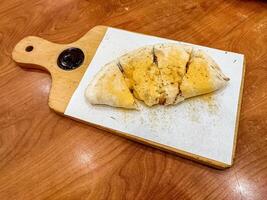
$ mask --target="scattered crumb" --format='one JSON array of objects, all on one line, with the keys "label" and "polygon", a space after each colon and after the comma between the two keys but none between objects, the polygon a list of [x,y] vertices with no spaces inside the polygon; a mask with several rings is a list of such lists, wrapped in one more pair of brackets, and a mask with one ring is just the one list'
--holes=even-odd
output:
[{"label": "scattered crumb", "polygon": [[209,94],[207,94],[200,97],[200,100],[207,104],[208,108],[208,112],[213,114],[217,113],[219,106],[218,108],[217,102],[216,102],[213,94],[211,93]]},{"label": "scattered crumb", "polygon": [[188,105],[188,109],[187,114],[189,118],[192,122],[196,122],[198,123],[200,119],[198,107],[195,106],[194,101],[196,100],[192,99],[187,99],[186,101],[188,102],[186,102]]},{"label": "scattered crumb", "polygon": [[234,63],[238,62],[237,61],[236,58],[233,62]]}]

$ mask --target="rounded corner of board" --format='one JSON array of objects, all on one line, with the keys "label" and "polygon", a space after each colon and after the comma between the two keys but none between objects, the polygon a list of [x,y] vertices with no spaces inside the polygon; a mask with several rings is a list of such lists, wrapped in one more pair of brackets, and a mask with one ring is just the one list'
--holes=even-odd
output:
[{"label": "rounded corner of board", "polygon": [[58,101],[54,101],[50,99],[50,97],[49,95],[48,104],[49,108],[58,114],[59,114],[63,115],[66,109],[66,108],[64,105],[66,104],[62,103],[64,104],[59,104],[59,103]]},{"label": "rounded corner of board", "polygon": [[218,165],[219,169],[223,170],[230,169],[228,168],[232,167],[232,163],[230,164],[229,164],[222,163],[222,165],[221,163],[219,167]]},{"label": "rounded corner of board", "polygon": [[97,30],[102,31],[106,31],[108,28],[108,26],[102,25],[99,25],[95,26],[88,31],[93,31]]}]

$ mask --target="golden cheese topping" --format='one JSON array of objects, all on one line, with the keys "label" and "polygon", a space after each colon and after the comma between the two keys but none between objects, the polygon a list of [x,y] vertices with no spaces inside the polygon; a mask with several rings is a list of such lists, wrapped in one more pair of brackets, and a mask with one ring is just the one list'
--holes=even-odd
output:
[{"label": "golden cheese topping", "polygon": [[[189,53],[185,50],[183,46],[170,44],[159,44],[154,46],[154,53],[157,59],[157,63],[158,67],[160,70],[160,74],[162,82],[162,93],[161,98],[162,98],[165,105],[172,104],[174,104],[180,92],[179,87],[181,83],[186,70],[186,65],[189,60]],[[190,52],[190,49],[187,50]]]},{"label": "golden cheese topping", "polygon": [[90,103],[95,104],[104,104],[117,107],[132,108],[136,108],[134,97],[142,101],[149,106],[160,104],[168,105],[178,103],[182,101],[186,98],[208,93],[214,91],[223,87],[229,79],[221,71],[218,65],[206,54],[202,51],[192,51],[192,48],[173,44],[159,44],[152,46],[147,46],[128,53],[120,57],[116,60],[105,65],[101,71],[97,74],[89,85],[86,91],[86,96]]},{"label": "golden cheese topping", "polygon": [[90,103],[95,104],[104,104],[113,106],[117,107],[132,108],[136,108],[135,101],[133,95],[130,91],[124,79],[123,75],[119,69],[116,62],[112,62],[107,64],[100,70],[92,81],[88,86],[85,94]]},{"label": "golden cheese topping", "polygon": [[119,64],[125,77],[126,82],[136,98],[145,102],[149,106],[157,104],[173,104],[180,92],[179,87],[185,72],[186,64],[189,59],[189,54],[182,46],[170,44],[171,45],[158,45],[150,46],[136,50],[130,53],[123,56],[119,59]]},{"label": "golden cheese topping", "polygon": [[125,84],[123,79],[117,74],[109,74],[111,75],[104,79],[103,79],[104,81],[102,89],[103,91],[107,91],[110,93],[107,95],[113,96],[111,97],[116,98],[115,101],[119,102],[123,105],[128,106],[132,106],[134,103],[134,99],[132,95],[129,91],[128,87],[124,87]]},{"label": "golden cheese topping", "polygon": [[151,106],[159,103],[160,91],[160,89],[159,91],[161,80],[160,82],[159,69],[153,64],[149,64],[151,65],[137,67],[133,72],[133,79],[134,85],[133,87],[135,96],[139,99],[144,101],[147,105]]},{"label": "golden cheese topping", "polygon": [[206,60],[200,57],[195,57],[190,60],[190,64],[188,66],[187,72],[184,77],[181,85],[180,88],[184,97],[189,97],[207,93],[214,91],[214,85],[210,75],[209,64]]},{"label": "golden cheese topping", "polygon": [[124,75],[127,83],[130,89],[133,90],[133,93],[136,98],[145,102],[149,106],[151,106],[159,103],[160,93],[160,85],[161,83],[159,69],[153,61],[153,53],[152,55],[153,46],[147,46],[149,47],[142,48],[125,55],[120,58],[119,63],[122,66]]}]

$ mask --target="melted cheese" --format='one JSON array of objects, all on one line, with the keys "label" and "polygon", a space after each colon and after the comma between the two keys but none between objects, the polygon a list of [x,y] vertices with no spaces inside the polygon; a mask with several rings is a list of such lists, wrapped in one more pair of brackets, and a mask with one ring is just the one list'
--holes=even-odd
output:
[{"label": "melted cheese", "polygon": [[225,82],[222,78],[217,80],[216,76],[220,78],[220,71],[213,67],[216,63],[211,61],[212,59],[208,58],[204,52],[200,51],[192,52],[192,48],[185,48],[182,46],[171,44],[160,44],[158,45],[150,46],[139,49],[122,56],[119,61],[123,69],[123,73],[128,87],[133,91],[133,95],[138,99],[144,101],[144,103],[150,106],[157,104],[162,104],[166,105],[178,103],[184,99],[190,97],[208,93],[214,91],[219,88],[222,87]]},{"label": "melted cheese", "polygon": [[159,102],[160,92],[159,90],[160,86],[160,82],[159,69],[152,63],[149,65],[139,66],[134,69],[132,79],[134,84],[133,87],[135,93],[134,93],[138,99],[142,100],[149,106],[160,103]]},{"label": "melted cheese", "polygon": [[134,96],[138,99],[143,101],[149,106],[157,104],[174,104],[179,93],[179,85],[181,82],[185,72],[186,65],[189,59],[189,54],[182,46],[169,44],[171,45],[160,45],[150,46],[136,50],[130,53],[123,56],[119,59],[120,65],[122,66],[124,75],[128,86],[133,92]]},{"label": "melted cheese", "polygon": [[224,86],[229,79],[223,74],[215,62],[207,55],[201,51],[196,51],[192,52],[192,48],[171,44],[161,44],[157,45],[144,47],[128,53],[113,61],[105,65],[97,74],[89,85],[86,91],[86,96],[90,103],[95,104],[104,104],[117,107],[132,108],[136,108],[134,97],[143,101],[146,105],[151,106],[158,104],[162,104],[166,105],[179,103],[186,98],[208,93],[216,90]]},{"label": "melted cheese", "polygon": [[102,86],[103,86],[102,89],[104,91],[108,91],[108,95],[114,98],[114,101],[118,102],[121,104],[127,106],[125,107],[132,106],[134,103],[134,99],[128,88],[124,87],[123,87],[125,83],[123,83],[123,79],[117,75],[118,74],[113,74],[104,79],[105,81]]},{"label": "melted cheese", "polygon": [[188,70],[184,77],[181,85],[180,88],[184,97],[189,97],[207,93],[211,92],[215,90],[214,86],[210,73],[209,69],[208,62],[202,58],[200,58],[196,57],[189,62],[191,62],[189,65]]},{"label": "melted cheese", "polygon": [[153,46],[147,46],[149,47],[142,48],[125,55],[121,57],[119,61],[123,69],[124,76],[128,86],[133,92],[134,96],[138,99],[143,101],[149,106],[151,106],[159,103],[160,93],[160,89],[159,91],[161,81],[160,80],[160,73],[158,68],[153,62],[153,56],[152,54]]},{"label": "melted cheese", "polygon": [[131,108],[135,108],[135,102],[134,98],[127,85],[122,74],[119,69],[115,61],[107,64],[103,67],[101,71],[100,70],[92,81],[88,86],[85,93],[86,97],[90,103],[95,104],[103,104],[118,107]]},{"label": "melted cheese", "polygon": [[[180,84],[185,73],[186,65],[189,60],[189,54],[185,49],[184,47],[178,45],[168,44],[159,44],[154,46],[154,52],[158,62],[158,67],[160,70],[160,74],[162,82],[162,98],[165,105],[172,104],[174,104],[180,92],[179,87]],[[187,50],[190,52],[190,49]]]}]

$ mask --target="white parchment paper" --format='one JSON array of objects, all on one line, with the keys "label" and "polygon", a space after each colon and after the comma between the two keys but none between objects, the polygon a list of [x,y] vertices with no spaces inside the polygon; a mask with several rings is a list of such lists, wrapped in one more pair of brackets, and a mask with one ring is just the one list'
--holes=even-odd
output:
[{"label": "white parchment paper", "polygon": [[149,108],[140,104],[140,111],[134,111],[98,105],[90,105],[86,100],[84,95],[86,87],[95,74],[99,71],[102,66],[127,52],[146,45],[169,42],[176,43],[182,43],[176,41],[144,35],[116,29],[109,27],[93,59],[83,77],[78,87],[74,93],[64,114],[78,119],[120,131],[181,150],[231,165],[232,159],[234,136],[238,106],[238,102],[241,84],[243,67],[243,62],[244,56],[240,54],[189,44],[205,51],[218,63],[222,70],[230,79],[229,84],[224,88],[210,96],[198,97],[187,100],[177,105],[168,107],[160,106]]}]

